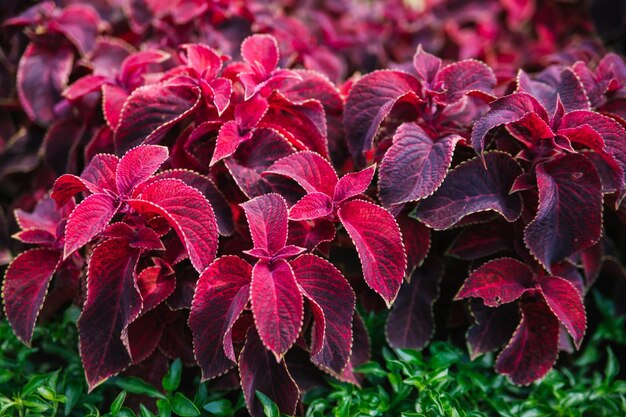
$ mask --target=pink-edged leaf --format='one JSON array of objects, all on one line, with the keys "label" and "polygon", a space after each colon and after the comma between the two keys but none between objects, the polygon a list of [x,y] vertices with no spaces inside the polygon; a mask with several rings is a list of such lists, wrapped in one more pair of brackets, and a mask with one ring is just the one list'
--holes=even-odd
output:
[{"label": "pink-edged leaf", "polygon": [[51,196],[59,206],[66,204],[72,197],[81,192],[86,191],[93,193],[98,193],[102,191],[98,186],[80,177],[70,174],[63,174],[55,182],[52,189]]},{"label": "pink-edged leaf", "polygon": [[539,205],[536,217],[529,223],[524,232],[524,241],[529,249],[549,272],[551,265],[578,251],[586,248],[597,242],[602,232],[602,189],[600,179],[593,165],[583,155],[571,154],[537,166],[536,172],[539,191]]},{"label": "pink-edged leaf", "polygon": [[389,307],[397,295],[403,280],[407,264],[406,254],[402,242],[400,230],[393,216],[386,210],[374,204],[360,200],[352,200],[344,203],[338,212],[341,222],[349,234],[357,249],[362,266],[364,278],[369,287],[382,296]]},{"label": "pink-edged leaf", "polygon": [[523,71],[520,70],[518,77],[518,87],[517,91],[527,93],[537,98],[543,105],[550,115],[554,114],[558,108],[557,102],[560,101],[563,108],[566,113],[576,110],[590,110],[589,100],[583,85],[572,69],[568,68],[561,69],[555,66],[552,66],[547,68],[532,79]]},{"label": "pink-edged leaf", "polygon": [[88,75],[79,79],[73,83],[67,88],[63,92],[63,96],[71,101],[75,101],[92,92],[100,89],[102,85],[108,81],[107,77],[96,75]]},{"label": "pink-edged leaf", "polygon": [[491,94],[496,85],[497,81],[496,77],[492,69],[484,63],[474,60],[465,60],[448,65],[437,74],[437,80],[442,83],[445,90],[443,101],[449,105],[458,101],[469,92],[474,91]]},{"label": "pink-edged leaf", "polygon": [[432,86],[435,82],[436,77],[442,66],[442,59],[423,50],[422,45],[419,44],[413,58],[413,66],[420,80],[428,86]]},{"label": "pink-edged leaf", "polygon": [[577,348],[579,348],[586,329],[586,314],[585,309],[581,295],[574,285],[570,282],[560,277],[552,276],[540,278],[539,283],[543,296],[551,310],[571,335]]},{"label": "pink-edged leaf", "polygon": [[32,249],[22,253],[13,260],[6,271],[3,283],[2,296],[4,307],[4,311],[14,333],[23,343],[30,345],[35,324],[47,293],[50,281],[56,270],[61,257],[60,251],[51,249]]},{"label": "pink-edged leaf", "polygon": [[136,198],[128,201],[131,207],[141,213],[155,213],[165,218],[175,230],[179,238],[184,244],[192,265],[200,273],[214,261],[217,250],[218,238],[217,226],[212,207],[202,193],[194,188],[186,185],[182,181],[175,179],[163,179],[147,185]]},{"label": "pink-edged leaf", "polygon": [[104,117],[109,127],[113,130],[118,126],[121,117],[123,106],[129,95],[129,93],[123,88],[116,85],[106,84],[102,86],[102,108]]},{"label": "pink-edged leaf", "polygon": [[507,154],[499,152],[491,152],[484,155],[485,167],[481,162],[480,158],[476,158],[462,164],[449,173],[440,187],[433,195],[422,201],[418,205],[415,212],[418,219],[435,230],[441,230],[446,229],[454,225],[467,215],[481,211],[492,210],[501,214],[507,221],[512,222],[520,216],[522,207],[520,194],[509,195],[509,191],[514,181],[522,172],[521,168],[512,157]]},{"label": "pink-edged leaf", "polygon": [[286,353],[296,340],[301,328],[303,320],[303,299],[295,279],[293,270],[285,260],[278,260],[271,263],[260,261],[255,264],[252,274],[251,291],[251,303],[256,326],[264,345],[273,352],[278,360]]},{"label": "pink-edged leaf", "polygon": [[256,396],[257,391],[263,393],[276,403],[280,411],[288,415],[295,415],[300,393],[297,385],[289,373],[285,361],[277,362],[266,349],[255,329],[251,328],[248,332],[245,345],[239,357],[239,372],[241,380],[241,385],[248,410],[253,417],[260,417],[264,416],[263,406]]},{"label": "pink-edged leaf", "polygon": [[128,343],[132,364],[134,365],[147,359],[157,348],[163,334],[163,330],[164,324],[158,310],[154,310],[140,316],[131,323],[129,325],[125,333]]},{"label": "pink-edged leaf", "polygon": [[352,350],[348,364],[340,376],[337,377],[338,379],[352,383],[357,385],[363,382],[362,376],[355,373],[354,369],[364,364],[370,360],[370,347],[371,349],[370,337],[366,325],[356,309],[355,309],[352,323],[353,337],[353,341]]},{"label": "pink-edged leaf", "polygon": [[230,100],[232,93],[232,82],[228,79],[219,77],[210,82],[210,88],[212,91],[213,99],[213,103],[216,109],[219,116],[221,116],[226,110],[230,104]]},{"label": "pink-edged leaf", "polygon": [[355,296],[349,283],[337,269],[327,261],[313,255],[304,255],[291,262],[295,277],[305,297],[309,300],[315,323],[313,328],[312,339],[311,358],[314,363],[324,369],[328,369],[337,374],[341,374],[348,362],[351,353],[352,341],[352,321],[355,305]]},{"label": "pink-edged leaf", "polygon": [[178,47],[185,53],[181,53],[182,60],[199,74],[205,73],[206,78],[210,79],[214,78],[222,67],[222,60],[218,54],[211,48],[202,44],[185,44]]},{"label": "pink-edged leaf", "polygon": [[558,354],[559,322],[542,298],[521,302],[520,308],[522,319],[508,345],[499,355],[496,362],[496,369],[499,373],[508,375],[513,383],[521,385],[527,385],[543,377],[550,371],[556,360]]},{"label": "pink-edged leaf", "polygon": [[491,307],[486,307],[479,299],[474,299],[470,304],[471,312],[475,322],[468,330],[466,336],[470,352],[470,356],[472,360],[485,353],[497,350],[506,344],[511,338],[520,320],[519,313],[519,306],[515,303],[505,304],[495,308]]},{"label": "pink-edged leaf", "polygon": [[271,193],[252,199],[241,205],[244,209],[248,223],[250,232],[255,248],[265,250],[271,255],[273,255],[285,246],[287,240],[288,212],[286,201],[278,194]]},{"label": "pink-edged leaf", "polygon": [[120,70],[120,79],[122,84],[132,89],[143,83],[143,76],[147,71],[150,65],[162,63],[171,57],[168,53],[158,50],[146,50],[134,53],[124,60]]},{"label": "pink-edged leaf", "polygon": [[144,269],[138,274],[136,279],[138,288],[141,295],[143,305],[142,310],[142,314],[154,308],[170,296],[173,292],[176,286],[176,278],[172,268],[160,261],[157,265],[151,266]]},{"label": "pink-edged leaf", "polygon": [[407,269],[405,277],[410,277],[415,269],[422,264],[428,253],[430,248],[430,231],[426,226],[402,213],[396,218],[402,234],[403,242],[407,255]]},{"label": "pink-edged leaf", "polygon": [[44,230],[36,229],[26,229],[11,236],[15,239],[19,240],[24,243],[44,246],[49,247],[53,247],[57,240],[55,235],[48,232]]},{"label": "pink-edged leaf", "polygon": [[74,4],[66,6],[57,17],[50,21],[49,28],[56,30],[62,33],[75,45],[79,52],[83,55],[93,50],[100,25],[100,19],[98,14],[95,9],[87,5]]},{"label": "pink-edged leaf", "polygon": [[369,186],[376,170],[376,163],[358,172],[350,173],[343,176],[337,183],[334,193],[334,200],[337,204],[355,196],[365,193]]},{"label": "pink-edged leaf", "polygon": [[115,144],[117,153],[121,154],[138,145],[145,144],[156,144],[173,125],[194,110],[201,100],[201,92],[199,88],[191,84],[173,83],[150,85],[136,89],[128,98],[124,105],[118,126],[115,131]]},{"label": "pink-edged leaf", "polygon": [[306,195],[289,209],[289,219],[297,221],[315,219],[326,216],[333,212],[333,202],[329,196],[323,193],[318,192],[314,192]]},{"label": "pink-edged leaf", "polygon": [[268,110],[269,106],[268,100],[261,96],[256,96],[248,100],[238,104],[235,109],[235,120],[240,128],[244,130],[248,130],[254,128],[261,120]]},{"label": "pink-edged leaf", "polygon": [[486,306],[493,307],[512,302],[516,300],[529,289],[535,286],[533,271],[525,264],[517,260],[509,258],[501,258],[489,262],[474,270],[465,281],[455,298],[458,300],[471,297],[477,298],[481,298]]},{"label": "pink-edged leaf", "polygon": [[585,282],[584,286],[588,289],[594,284],[599,277],[603,264],[605,253],[604,243],[602,239],[598,243],[582,251],[580,255],[585,277]]},{"label": "pink-edged leaf", "polygon": [[167,159],[169,155],[167,147],[151,145],[144,145],[135,147],[126,152],[119,162],[116,175],[117,188],[120,195],[123,196],[130,194],[134,187],[145,181],[156,172],[159,168]]},{"label": "pink-edged leaf", "polygon": [[549,120],[548,113],[538,100],[526,93],[515,93],[510,95],[503,97],[490,103],[491,108],[489,112],[475,123],[472,131],[471,140],[472,145],[476,152],[480,155],[484,152],[486,135],[492,129],[504,125],[516,122],[523,118],[527,113],[536,113],[541,119],[545,121]]},{"label": "pink-edged leaf", "polygon": [[220,128],[216,142],[215,150],[210,161],[210,166],[212,166],[221,160],[233,154],[243,142],[249,141],[252,138],[253,132],[249,131],[245,132],[238,125],[236,121],[228,121]]},{"label": "pink-edged leaf", "polygon": [[116,182],[116,176],[119,160],[116,156],[108,154],[96,154],[91,160],[80,176],[83,180],[88,181],[87,187],[90,183],[94,185],[98,188],[90,189],[91,193],[100,192],[107,190],[112,191],[116,194],[118,194],[118,188]]},{"label": "pink-edged leaf", "polygon": [[421,199],[430,195],[437,190],[445,178],[452,161],[452,157],[457,143],[462,137],[456,135],[449,135],[434,142],[416,123],[405,123],[399,127],[393,139],[393,144],[387,151],[381,163],[378,188],[380,200],[385,207]]},{"label": "pink-edged leaf", "polygon": [[70,46],[64,45],[53,48],[44,44],[30,43],[24,52],[19,62],[17,73],[17,91],[22,107],[30,119],[39,123],[46,125],[54,121],[57,117],[54,110],[56,104],[61,98],[61,93],[65,87],[73,65],[74,54]]},{"label": "pink-edged leaf", "polygon": [[90,259],[87,275],[87,294],[81,315],[78,321],[80,353],[90,391],[108,378],[118,373],[130,365],[131,359],[128,351],[121,337],[124,330],[140,313],[142,305],[141,297],[135,282],[135,272],[139,251],[129,247],[125,239],[115,238],[103,242],[95,248]]},{"label": "pink-edged leaf", "polygon": [[515,232],[511,224],[502,219],[498,219],[484,224],[469,225],[458,233],[456,238],[447,250],[446,254],[461,259],[468,260],[472,260],[488,256],[501,251],[508,250],[514,251]]},{"label": "pink-edged leaf", "polygon": [[[240,316],[249,300],[252,271],[252,267],[240,258],[235,256],[224,256],[216,260],[201,274],[197,284],[188,322],[193,335],[194,354],[202,371],[203,380],[215,378],[233,367],[234,362],[225,355],[224,345],[236,320]],[[232,336],[228,342],[232,345]]]},{"label": "pink-edged leaf", "polygon": [[69,218],[66,226],[65,233],[64,259],[89,242],[101,232],[109,223],[117,211],[119,205],[113,197],[108,194],[93,194],[88,197],[79,204],[72,213]]},{"label": "pink-edged leaf", "polygon": [[257,74],[267,76],[275,69],[278,64],[279,56],[279,51],[277,41],[273,36],[264,34],[256,34],[244,39],[241,45],[241,56],[252,68]]},{"label": "pink-edged leaf", "polygon": [[420,90],[420,83],[414,76],[398,71],[383,70],[370,73],[359,80],[351,89],[347,99],[344,115],[344,123],[348,147],[354,159],[360,164],[364,163],[363,153],[370,150],[379,127],[382,122],[389,114],[396,103],[411,94],[415,97],[414,92]]},{"label": "pink-edged leaf", "polygon": [[90,53],[88,58],[93,67],[92,75],[103,76],[113,80],[119,74],[120,68],[125,59],[134,52],[134,48],[120,38],[101,36],[97,38],[93,51]]},{"label": "pink-edged leaf", "polygon": [[58,206],[52,198],[48,197],[43,197],[36,205],[34,209],[31,213],[26,212],[20,209],[16,209],[14,213],[18,224],[22,230],[33,229],[45,231],[52,235],[56,236],[58,226],[62,220],[68,216],[72,212],[75,207],[73,202],[66,205]]},{"label": "pink-edged leaf", "polygon": [[317,219],[312,221],[289,222],[288,244],[306,248],[308,251],[312,251],[321,243],[326,242],[330,242],[335,238],[336,230],[334,223],[332,221],[324,219]]},{"label": "pink-edged leaf", "polygon": [[294,180],[309,193],[318,192],[323,193],[331,197],[334,195],[335,188],[338,181],[337,175],[334,169],[328,160],[316,153],[308,151],[303,151],[285,157],[277,161],[264,172],[286,176]]},{"label": "pink-edged leaf", "polygon": [[293,245],[287,245],[277,252],[275,253],[274,258],[277,259],[285,259],[292,258],[301,254],[306,251],[306,248],[300,247]]},{"label": "pink-edged leaf", "polygon": [[439,286],[444,270],[443,263],[437,259],[428,259],[423,266],[414,271],[409,282],[402,285],[397,298],[388,316],[385,329],[387,339],[391,347],[396,348],[422,349],[432,336],[435,330],[434,323],[433,305],[439,296]]}]

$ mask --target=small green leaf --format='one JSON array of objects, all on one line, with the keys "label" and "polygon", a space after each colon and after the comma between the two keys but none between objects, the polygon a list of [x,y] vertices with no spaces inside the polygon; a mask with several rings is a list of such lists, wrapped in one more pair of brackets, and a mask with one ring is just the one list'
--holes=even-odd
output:
[{"label": "small green leaf", "polygon": [[163,399],[167,398],[158,389],[144,381],[138,378],[134,377],[126,377],[126,378],[117,380],[116,385],[122,389],[134,394],[141,394],[146,395],[153,398]]},{"label": "small green leaf", "polygon": [[136,417],[136,415],[134,412],[134,411],[127,407],[123,407],[118,414],[117,417]]},{"label": "small green leaf", "polygon": [[36,388],[40,396],[47,400],[52,401],[55,399],[56,393],[50,388],[45,386],[41,386]]},{"label": "small green leaf", "polygon": [[156,401],[157,407],[159,411],[159,417],[170,417],[171,415],[171,406],[168,400],[166,399],[160,399]]},{"label": "small green leaf", "polygon": [[195,417],[200,415],[200,412],[194,403],[186,397],[180,392],[176,392],[171,401],[171,407],[173,412],[178,415],[182,417]]},{"label": "small green leaf", "polygon": [[613,352],[610,348],[607,348],[607,362],[605,368],[605,382],[612,382],[619,373],[619,364]]},{"label": "small green leaf", "polygon": [[179,358],[172,362],[169,370],[162,380],[162,385],[165,390],[170,393],[174,391],[179,387],[181,379],[182,371],[182,363]]},{"label": "small green leaf", "polygon": [[266,417],[280,417],[280,412],[278,406],[267,396],[261,392],[256,389],[256,395],[263,407],[264,413]]},{"label": "small green leaf", "polygon": [[70,381],[65,390],[65,395],[67,399],[65,403],[64,413],[66,416],[69,415],[80,399],[83,394],[84,390],[82,383],[77,381]]},{"label": "small green leaf", "polygon": [[111,414],[115,416],[119,413],[125,400],[127,394],[126,391],[122,391],[111,404],[110,409]]},{"label": "small green leaf", "polygon": [[155,417],[153,413],[146,407],[142,404],[140,404],[140,416],[143,417]]},{"label": "small green leaf", "polygon": [[226,416],[231,415],[233,411],[232,404],[227,399],[218,400],[212,401],[208,403],[203,406],[204,410],[214,415],[222,416]]}]

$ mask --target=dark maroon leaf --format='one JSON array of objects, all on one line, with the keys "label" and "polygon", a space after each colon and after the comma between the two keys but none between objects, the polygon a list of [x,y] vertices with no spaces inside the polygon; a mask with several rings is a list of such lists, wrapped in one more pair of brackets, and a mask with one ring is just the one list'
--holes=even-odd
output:
[{"label": "dark maroon leaf", "polygon": [[475,323],[468,330],[466,336],[470,352],[470,356],[472,360],[484,353],[490,352],[502,347],[510,340],[520,320],[519,313],[519,306],[515,303],[504,304],[498,307],[486,307],[480,300],[474,299],[470,304],[471,310]]},{"label": "dark maroon leaf", "polygon": [[574,285],[565,279],[553,276],[540,278],[539,283],[543,296],[551,310],[571,335],[577,348],[579,348],[586,329],[586,314],[581,295]]}]

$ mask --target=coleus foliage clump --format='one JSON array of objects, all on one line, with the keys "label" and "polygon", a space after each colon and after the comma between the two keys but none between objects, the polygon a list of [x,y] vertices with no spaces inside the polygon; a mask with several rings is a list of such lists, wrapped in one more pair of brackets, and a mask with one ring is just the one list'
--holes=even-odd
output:
[{"label": "coleus foliage clump", "polygon": [[[323,18],[326,41],[346,50],[335,56],[322,46],[300,45],[305,28],[296,16],[274,16],[294,33],[268,23],[260,3],[238,9],[229,2],[123,2],[123,23],[104,24],[107,10],[78,5],[59,8],[46,1],[5,22],[7,28],[27,27],[33,35],[18,64],[15,88],[30,131],[47,130],[40,145],[44,172],[57,172],[57,180],[45,182],[49,195],[16,202],[17,240],[34,247],[16,255],[6,271],[3,286],[3,309],[18,338],[29,344],[40,310],[48,315],[68,301],[83,306],[79,326],[81,356],[90,389],[121,371],[152,378],[175,356],[221,387],[241,386],[252,415],[263,415],[255,391],[268,395],[285,414],[297,414],[301,392],[323,381],[323,374],[358,384],[357,367],[369,358],[369,338],[355,307],[359,301],[364,309],[390,308],[385,331],[392,347],[423,348],[437,329],[452,332],[453,320],[471,324],[466,336],[472,356],[502,348],[495,369],[521,385],[545,376],[561,351],[580,347],[587,325],[584,296],[596,279],[611,248],[602,220],[613,215],[625,222],[626,124],[626,64],[614,53],[588,60],[550,65],[535,73],[506,71],[469,58],[447,63],[418,46],[408,63],[406,51],[396,51],[397,66],[370,72],[353,53],[365,40],[349,36],[348,11],[333,11],[336,28]],[[235,37],[237,30],[250,20],[267,33]],[[366,74],[345,81],[347,63]]]}]

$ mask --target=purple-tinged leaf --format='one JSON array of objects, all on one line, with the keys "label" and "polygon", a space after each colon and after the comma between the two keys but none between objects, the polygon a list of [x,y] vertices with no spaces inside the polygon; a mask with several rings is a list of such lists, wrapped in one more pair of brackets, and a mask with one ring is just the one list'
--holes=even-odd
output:
[{"label": "purple-tinged leaf", "polygon": [[334,193],[334,202],[338,204],[348,199],[366,192],[374,176],[376,168],[376,163],[358,172],[349,173],[343,176],[337,183]]},{"label": "purple-tinged leaf", "polygon": [[503,97],[490,103],[491,108],[489,112],[475,123],[472,131],[471,142],[474,149],[479,155],[483,154],[485,146],[485,137],[490,130],[499,126],[516,122],[521,119],[529,113],[536,113],[543,121],[549,121],[548,113],[538,100],[526,93],[515,93],[510,95]]},{"label": "purple-tinged leaf", "polygon": [[318,192],[314,192],[306,195],[289,209],[289,219],[297,221],[315,219],[329,215],[333,210],[333,202],[329,196],[323,193]]},{"label": "purple-tinged leaf", "polygon": [[92,254],[87,274],[87,294],[81,315],[78,321],[80,353],[90,391],[108,378],[120,372],[130,365],[131,360],[128,350],[121,338],[122,333],[133,320],[138,317],[142,306],[141,296],[135,282],[135,272],[139,251],[129,247],[124,239],[115,238],[105,241],[96,247]]},{"label": "purple-tinged leaf", "polygon": [[479,299],[474,299],[470,304],[471,312],[474,318],[475,323],[468,330],[466,336],[470,352],[470,356],[472,360],[485,353],[497,350],[506,344],[511,338],[520,320],[519,313],[519,306],[515,303],[504,304],[498,307],[486,307]]},{"label": "purple-tinged leaf", "polygon": [[69,39],[83,56],[93,50],[100,25],[100,19],[98,13],[91,6],[85,5],[75,4],[66,6],[61,12],[59,16],[56,17],[49,22],[49,29],[57,30],[62,33]]},{"label": "purple-tinged leaf", "polygon": [[489,262],[474,270],[465,281],[455,298],[457,300],[472,297],[477,298],[481,298],[486,306],[493,307],[512,302],[518,299],[529,289],[535,287],[535,283],[533,271],[525,264],[517,260],[510,258],[501,258]]},{"label": "purple-tinged leaf", "polygon": [[542,291],[542,294],[551,310],[567,330],[572,337],[577,348],[579,348],[586,329],[586,314],[581,294],[572,283],[560,277],[552,276],[545,276],[538,281]]},{"label": "purple-tinged leaf", "polygon": [[278,361],[286,353],[296,340],[301,328],[303,320],[303,299],[295,279],[293,270],[285,260],[278,260],[271,263],[260,261],[255,264],[252,274],[251,291],[251,304],[256,326],[264,345],[273,352]]},{"label": "purple-tinged leaf", "polygon": [[118,190],[116,182],[116,178],[119,160],[116,156],[108,154],[96,154],[91,160],[80,176],[83,179],[88,182],[88,187],[91,183],[98,188],[90,189],[91,193],[102,192],[106,190],[112,191],[116,194],[118,194]]},{"label": "purple-tinged leaf", "polygon": [[176,231],[177,235],[184,244],[192,265],[200,273],[214,261],[217,250],[218,238],[217,226],[211,205],[199,191],[192,187],[185,185],[182,181],[175,179],[163,179],[147,185],[136,198],[128,201],[131,207],[141,213],[155,213],[165,218]]},{"label": "purple-tinged leaf", "polygon": [[255,248],[265,250],[271,255],[273,255],[285,246],[287,240],[288,226],[288,210],[286,202],[280,195],[271,193],[261,196],[241,204],[244,209],[253,243]]},{"label": "purple-tinged leaf", "polygon": [[293,245],[287,245],[274,254],[274,259],[285,259],[292,258],[301,254],[307,250],[304,248]]},{"label": "purple-tinged leaf", "polygon": [[48,197],[43,197],[36,205],[34,209],[31,213],[26,212],[18,208],[14,212],[16,220],[22,230],[35,229],[45,231],[52,235],[56,236],[59,223],[70,214],[75,207],[73,201],[69,204],[61,206],[57,206],[52,198]]},{"label": "purple-tinged leaf", "polygon": [[321,243],[326,242],[330,242],[334,239],[336,232],[335,224],[332,221],[324,219],[317,219],[312,221],[290,222],[289,221],[288,244],[306,248],[308,251],[312,251]]},{"label": "purple-tinged leaf", "polygon": [[210,162],[211,167],[221,160],[233,154],[241,144],[251,139],[253,135],[253,131],[249,131],[242,132],[236,121],[229,121],[221,126],[216,142],[216,146]]},{"label": "purple-tinged leaf", "polygon": [[561,158],[547,162],[537,166],[536,173],[539,192],[539,205],[536,217],[529,223],[524,232],[524,242],[536,259],[549,271],[552,264],[596,243],[602,234],[602,186],[597,172],[591,163],[582,155],[570,154]]},{"label": "purple-tinged leaf", "polygon": [[355,296],[348,282],[343,276],[340,271],[327,261],[313,255],[302,255],[291,263],[296,279],[304,295],[311,304],[315,324],[313,328],[311,354],[312,361],[323,369],[329,370],[337,374],[341,373],[348,363],[351,352],[352,342],[352,321],[355,305]]},{"label": "purple-tinged leaf", "polygon": [[7,268],[3,283],[2,296],[4,307],[4,311],[15,335],[24,343],[30,346],[31,339],[36,321],[47,293],[50,281],[55,272],[60,261],[61,255],[60,251],[51,249],[32,249],[22,253],[15,258]]},{"label": "purple-tinged leaf", "polygon": [[268,173],[286,176],[297,182],[307,193],[320,192],[332,197],[334,193],[338,180],[336,173],[330,162],[315,152],[303,151],[285,157],[277,161],[264,172]]},{"label": "purple-tinged leaf", "polygon": [[393,144],[387,151],[381,163],[378,186],[381,203],[386,207],[411,201],[419,200],[432,194],[437,190],[445,178],[452,161],[452,157],[457,143],[462,137],[455,135],[449,135],[434,142],[416,123],[405,123],[399,127],[393,139]]},{"label": "purple-tinged leaf", "polygon": [[165,84],[150,85],[136,89],[128,98],[125,103],[121,114],[119,124],[115,130],[115,145],[117,154],[121,154],[138,145],[145,144],[156,144],[173,125],[190,113],[197,107],[201,99],[201,93],[199,88],[191,84],[179,83],[167,83]]},{"label": "purple-tinged leaf", "polygon": [[601,239],[598,243],[582,251],[580,255],[585,277],[585,288],[588,289],[595,283],[599,276],[601,271],[605,254],[604,243]]},{"label": "purple-tinged leaf", "polygon": [[92,193],[99,193],[103,191],[100,188],[94,184],[80,177],[70,174],[65,174],[57,178],[52,189],[51,196],[56,202],[58,206],[63,206],[75,195],[86,190]]},{"label": "purple-tinged leaf", "polygon": [[123,337],[127,337],[132,364],[134,365],[147,359],[157,348],[162,336],[164,324],[157,309],[140,316],[131,323],[129,325]]},{"label": "purple-tinged leaf", "polygon": [[109,128],[115,130],[119,124],[121,117],[124,104],[129,97],[129,93],[123,88],[116,85],[108,84],[104,84],[102,87],[102,96],[103,104],[102,106],[103,114]]},{"label": "purple-tinged leaf", "polygon": [[225,355],[224,344],[229,343],[232,347],[232,337],[230,333],[235,322],[241,314],[249,299],[252,268],[248,263],[235,256],[225,256],[216,260],[201,274],[197,284],[188,322],[193,335],[194,354],[202,371],[202,380],[211,379],[223,374],[233,366],[234,362]]},{"label": "purple-tinged leaf", "polygon": [[499,355],[496,362],[496,369],[499,373],[508,375],[513,383],[520,385],[527,385],[543,377],[550,371],[556,360],[558,354],[559,322],[542,298],[521,302],[520,307],[522,318],[520,323],[507,346]]},{"label": "purple-tinged leaf", "polygon": [[104,76],[94,75],[88,75],[79,79],[73,83],[67,88],[62,93],[64,97],[71,101],[76,101],[80,99],[87,94],[100,89],[108,80],[108,78]]},{"label": "purple-tinged leaf", "polygon": [[241,56],[252,68],[257,73],[264,75],[268,75],[278,66],[279,54],[278,43],[274,37],[270,35],[260,34],[256,34],[243,40],[241,47]]},{"label": "purple-tinged leaf", "polygon": [[509,195],[509,191],[515,180],[523,171],[512,157],[507,154],[499,152],[491,152],[484,155],[485,167],[481,162],[480,158],[473,159],[460,165],[450,172],[438,190],[431,196],[420,202],[416,208],[416,218],[435,230],[444,230],[454,225],[464,217],[470,214],[488,210],[498,211],[509,222],[515,221],[520,215],[522,207],[520,194]]},{"label": "purple-tinged leaf", "polygon": [[352,383],[357,385],[363,382],[363,378],[355,373],[354,369],[364,364],[369,361],[371,356],[370,353],[370,337],[366,325],[356,309],[355,309],[352,323],[353,337],[353,341],[352,350],[348,364],[340,376],[337,377],[338,379]]},{"label": "purple-tinged leaf", "polygon": [[444,270],[443,264],[439,259],[429,259],[419,268],[414,270],[409,283],[404,283],[401,288],[387,319],[385,330],[387,339],[391,347],[398,348],[422,349],[432,336],[435,330],[434,323],[433,305],[439,296],[439,286]]},{"label": "purple-tinged leaf", "polygon": [[144,146],[138,146],[129,150],[120,160],[117,169],[116,178],[117,188],[120,195],[123,196],[130,194],[134,187],[145,181],[156,172],[159,168],[167,159],[169,155],[167,148],[163,146],[146,145]]},{"label": "purple-tinged leaf", "polygon": [[419,79],[429,87],[434,87],[435,80],[437,75],[441,69],[442,65],[442,59],[423,50],[422,45],[419,44],[413,58],[413,66],[417,74]]},{"label": "purple-tinged leaf", "polygon": [[277,362],[266,349],[255,330],[251,328],[248,332],[245,345],[239,357],[239,372],[241,380],[241,385],[248,410],[253,417],[260,417],[264,416],[263,406],[255,395],[257,391],[263,393],[276,403],[280,411],[288,415],[294,415],[300,395],[299,388],[289,373],[285,361]]},{"label": "purple-tinged leaf", "polygon": [[402,234],[403,242],[407,255],[407,270],[405,274],[405,278],[410,278],[414,270],[422,264],[428,253],[430,248],[430,231],[426,226],[414,219],[404,214],[400,214],[396,219],[399,225]]},{"label": "purple-tinged leaf", "polygon": [[459,232],[456,238],[448,249],[446,254],[460,259],[469,260],[473,260],[491,255],[498,252],[508,250],[514,251],[514,245],[515,235],[513,227],[503,219],[497,219],[485,224],[470,225]]},{"label": "purple-tinged leaf", "polygon": [[54,110],[56,104],[61,98],[61,93],[65,87],[73,65],[74,54],[69,46],[63,45],[53,48],[44,44],[30,43],[24,52],[20,60],[17,72],[17,91],[22,107],[30,119],[39,123],[46,125],[54,121],[57,117]]},{"label": "purple-tinged leaf", "polygon": [[338,212],[341,222],[349,234],[357,249],[362,266],[364,278],[369,287],[382,296],[388,306],[392,304],[397,295],[403,280],[407,264],[406,254],[402,242],[400,230],[393,216],[386,210],[374,204],[360,200],[352,200],[344,203]]},{"label": "purple-tinged leaf", "polygon": [[160,304],[172,294],[176,286],[176,278],[173,271],[170,266],[160,261],[156,265],[145,268],[138,274],[136,279],[138,288],[142,299],[142,314],[154,308]]},{"label": "purple-tinged leaf", "polygon": [[199,74],[203,74],[206,79],[212,79],[217,75],[222,66],[222,60],[218,54],[211,48],[202,44],[184,44],[179,47],[181,59],[190,67],[194,69]]},{"label": "purple-tinged leaf", "polygon": [[74,252],[89,242],[101,232],[108,224],[118,210],[119,204],[113,197],[108,194],[93,194],[88,197],[79,204],[73,211],[68,220],[65,231],[65,244],[63,258],[65,259]]},{"label": "purple-tinged leaf", "polygon": [[19,240],[24,243],[38,245],[48,247],[53,247],[56,241],[56,236],[44,230],[36,229],[26,229],[11,236],[15,239]]},{"label": "purple-tinged leaf", "polygon": [[414,92],[420,90],[420,83],[414,76],[398,71],[383,70],[370,73],[359,80],[351,89],[347,99],[344,115],[344,123],[348,147],[353,157],[359,165],[365,164],[363,153],[370,150],[379,127],[382,122],[389,114],[396,103],[401,100],[406,99],[418,101]]},{"label": "purple-tinged leaf", "polygon": [[491,94],[496,85],[497,81],[496,77],[492,69],[484,63],[474,60],[464,60],[449,65],[440,70],[437,76],[437,80],[442,82],[445,90],[443,103],[450,104],[455,103],[461,99],[469,92],[478,92]]}]

